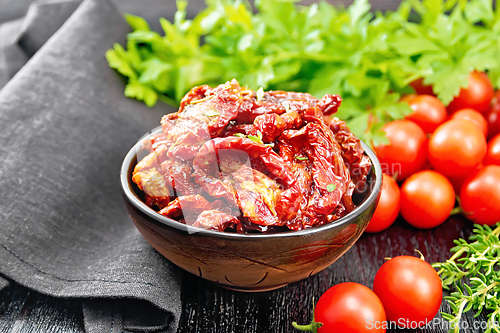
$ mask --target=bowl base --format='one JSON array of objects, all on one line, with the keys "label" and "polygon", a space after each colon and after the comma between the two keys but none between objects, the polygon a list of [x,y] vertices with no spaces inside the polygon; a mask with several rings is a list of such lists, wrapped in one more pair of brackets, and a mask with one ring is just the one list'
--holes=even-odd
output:
[{"label": "bowl base", "polygon": [[235,291],[248,293],[265,292],[274,290],[279,289],[288,285],[288,283],[283,284],[275,286],[258,289],[250,289],[234,287],[212,281],[209,281],[213,284],[223,288]]}]

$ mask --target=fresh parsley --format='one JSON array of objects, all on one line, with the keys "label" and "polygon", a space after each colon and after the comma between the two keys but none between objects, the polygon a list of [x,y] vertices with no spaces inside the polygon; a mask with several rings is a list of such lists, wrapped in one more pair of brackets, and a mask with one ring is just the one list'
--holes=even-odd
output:
[{"label": "fresh parsley", "polygon": [[139,16],[125,15],[134,32],[127,35],[126,49],[117,44],[105,54],[109,65],[128,79],[125,95],[144,101],[150,107],[160,100],[177,105],[186,92],[194,86],[202,84],[217,85],[233,78],[252,89],[258,89],[255,96],[261,101],[265,89],[303,91],[321,97],[326,93],[339,94],[344,100],[336,116],[344,120],[353,132],[369,145],[388,142],[381,128],[387,122],[405,117],[413,111],[407,104],[400,102],[401,95],[413,92],[408,83],[422,77],[425,84],[432,84],[435,93],[446,105],[467,83],[467,74],[473,70],[486,71],[496,87],[500,87],[500,42],[500,9],[493,7],[492,0],[404,0],[396,12],[372,13],[368,0],[356,0],[346,9],[335,7],[325,2],[304,6],[291,1],[273,0],[255,1],[256,13],[247,1],[231,0],[207,0],[207,7],[193,19],[186,19],[186,1],[178,0],[174,21],[160,20],[164,35],[151,31],[148,24]]},{"label": "fresh parsley", "polygon": [[457,1],[443,0],[425,0],[421,2],[413,0],[409,2],[421,18],[421,22],[402,22],[402,27],[389,40],[390,45],[405,63],[404,69],[412,79],[419,78],[424,78],[424,83],[433,86],[433,91],[445,105],[449,104],[462,88],[467,87],[469,73],[474,70],[483,72],[488,70],[493,82],[498,87],[500,83],[500,63],[498,59],[500,48],[498,41],[500,34],[500,11],[493,9],[492,1],[488,0]]}]

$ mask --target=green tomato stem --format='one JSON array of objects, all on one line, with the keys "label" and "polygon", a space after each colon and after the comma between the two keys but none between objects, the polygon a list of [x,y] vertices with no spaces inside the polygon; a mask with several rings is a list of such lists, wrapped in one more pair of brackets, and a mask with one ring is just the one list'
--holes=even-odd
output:
[{"label": "green tomato stem", "polygon": [[458,214],[463,213],[463,211],[461,207],[459,206],[454,208],[453,208],[451,212],[450,211],[450,216]]},{"label": "green tomato stem", "polygon": [[300,325],[295,322],[292,322],[292,326],[297,329],[303,331],[307,331],[317,333],[317,329],[321,327],[324,324],[317,322],[315,322],[314,319],[313,320],[310,324],[306,325]]},{"label": "green tomato stem", "polygon": [[300,325],[295,322],[292,322],[292,326],[297,329],[303,331],[307,331],[317,333],[318,328],[320,328],[323,324],[323,323],[315,321],[315,308],[314,297],[312,300],[313,305],[312,306],[312,320],[310,324],[306,325]]}]

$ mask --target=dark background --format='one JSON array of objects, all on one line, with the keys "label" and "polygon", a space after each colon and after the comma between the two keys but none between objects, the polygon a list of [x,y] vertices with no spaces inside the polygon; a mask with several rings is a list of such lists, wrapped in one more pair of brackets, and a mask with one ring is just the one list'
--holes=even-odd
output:
[{"label": "dark background", "polygon": [[[176,5],[175,0],[112,0],[124,12],[140,15],[145,18],[151,23],[153,27],[159,28],[158,17],[164,17],[170,20],[173,20],[173,11],[169,8]],[[37,0],[0,0],[0,23],[19,18],[24,16],[30,4]],[[371,2],[374,10],[385,10],[397,8],[400,1],[396,0],[372,0]],[[188,13],[188,17],[194,17],[205,5],[204,0],[190,0],[187,7]],[[334,4],[339,4],[348,5],[354,2],[349,0],[328,0],[327,2]],[[305,0],[299,3],[306,5],[319,1],[313,0]]]}]

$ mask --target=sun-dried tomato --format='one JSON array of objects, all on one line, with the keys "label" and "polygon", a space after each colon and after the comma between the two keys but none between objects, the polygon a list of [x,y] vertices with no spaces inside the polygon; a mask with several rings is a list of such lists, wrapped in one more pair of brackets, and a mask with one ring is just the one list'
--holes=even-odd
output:
[{"label": "sun-dried tomato", "polygon": [[213,89],[208,86],[195,87],[183,98],[178,112],[164,116],[161,121],[162,133],[153,136],[144,146],[147,155],[138,163],[134,171],[133,180],[145,194],[145,202],[161,214],[187,224],[206,229],[244,233],[255,232],[276,232],[286,230],[300,230],[336,220],[354,209],[352,195],[356,184],[365,182],[371,164],[360,143],[343,122],[334,117],[329,124],[324,118],[336,111],[342,101],[338,95],[326,95],[320,100],[309,94],[279,91],[257,92],[241,87],[234,79]]},{"label": "sun-dried tomato", "polygon": [[330,128],[334,134],[336,139],[339,143],[342,150],[342,156],[346,165],[347,164],[351,177],[356,185],[366,181],[366,177],[371,167],[370,159],[365,155],[359,139],[350,131],[345,122],[335,117],[331,121],[329,125]]},{"label": "sun-dried tomato", "polygon": [[198,227],[205,229],[211,230],[224,231],[229,227],[233,227],[240,222],[237,217],[217,210],[206,210],[199,214],[193,226]]}]

